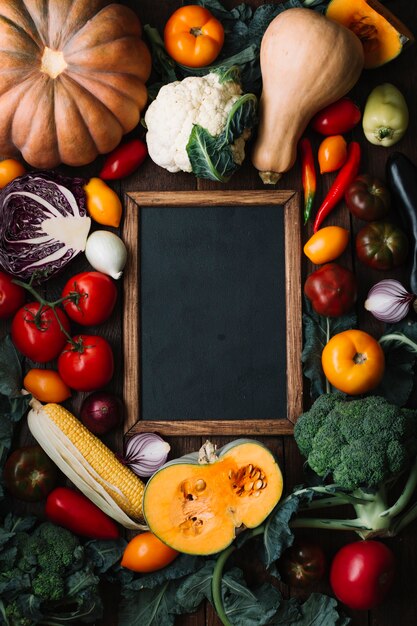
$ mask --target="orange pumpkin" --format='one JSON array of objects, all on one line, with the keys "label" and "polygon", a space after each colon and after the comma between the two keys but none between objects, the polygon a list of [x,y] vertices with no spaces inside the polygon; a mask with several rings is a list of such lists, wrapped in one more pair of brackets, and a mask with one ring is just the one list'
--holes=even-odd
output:
[{"label": "orange pumpkin", "polygon": [[149,76],[151,65],[150,53],[141,39],[141,25],[136,15],[127,7],[104,0],[45,0],[39,3],[32,0],[0,0],[0,111],[0,155],[13,156],[21,152],[25,160],[32,166],[50,168],[62,163],[74,166],[84,165],[94,160],[98,154],[107,153],[117,146],[123,136],[137,125],[147,100],[145,83]]}]

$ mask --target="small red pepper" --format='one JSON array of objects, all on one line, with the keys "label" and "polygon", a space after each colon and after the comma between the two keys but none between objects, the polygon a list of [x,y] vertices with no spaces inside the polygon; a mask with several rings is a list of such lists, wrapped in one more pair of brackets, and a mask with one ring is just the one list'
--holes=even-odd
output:
[{"label": "small red pepper", "polygon": [[313,228],[314,232],[317,232],[325,218],[329,215],[335,206],[343,199],[346,189],[357,176],[359,168],[361,153],[359,142],[351,142],[348,147],[347,159],[345,163],[339,171],[325,198],[317,212]]},{"label": "small red pepper", "polygon": [[67,487],[57,487],[47,496],[45,512],[50,521],[65,528],[78,535],[96,539],[115,539],[119,537],[119,531],[115,522],[83,494]]},{"label": "small red pepper", "polygon": [[311,143],[308,138],[304,137],[299,141],[299,147],[301,158],[302,181],[304,192],[304,224],[306,224],[310,216],[316,191],[316,172],[315,170],[313,153]]},{"label": "small red pepper", "polygon": [[105,180],[113,180],[122,178],[127,176],[134,172],[144,161],[148,153],[146,144],[142,141],[138,139],[133,139],[120,145],[107,155],[99,177]]}]

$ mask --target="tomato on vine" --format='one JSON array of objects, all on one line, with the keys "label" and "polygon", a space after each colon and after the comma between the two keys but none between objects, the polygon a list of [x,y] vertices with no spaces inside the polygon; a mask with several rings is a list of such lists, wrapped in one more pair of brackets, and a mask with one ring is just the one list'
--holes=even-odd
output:
[{"label": "tomato on vine", "polygon": [[79,391],[94,391],[103,387],[109,383],[113,375],[114,369],[114,360],[112,350],[108,342],[102,337],[95,335],[79,335],[72,338],[64,347],[58,359],[58,371],[63,381],[72,389]]},{"label": "tomato on vine", "polygon": [[67,335],[64,333],[69,333],[70,327],[70,323],[64,311],[59,308],[54,309],[39,302],[31,302],[20,308],[14,316],[11,327],[11,338],[16,348],[25,356],[35,362],[42,363],[50,361],[56,358],[61,352],[67,341]]},{"label": "tomato on vine", "polygon": [[62,292],[62,298],[65,298],[63,305],[65,311],[70,319],[83,326],[92,326],[100,324],[107,320],[112,313],[117,299],[117,288],[113,279],[107,275],[97,271],[81,272],[69,279],[65,285]]},{"label": "tomato on vine", "polygon": [[15,284],[11,276],[0,270],[0,319],[7,319],[16,313],[16,311],[25,303],[25,292],[23,288]]}]

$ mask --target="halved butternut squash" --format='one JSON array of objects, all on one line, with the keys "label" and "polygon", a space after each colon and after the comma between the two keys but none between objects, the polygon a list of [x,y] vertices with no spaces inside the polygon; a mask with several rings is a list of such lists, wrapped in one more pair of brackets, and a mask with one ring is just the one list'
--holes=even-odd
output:
[{"label": "halved butternut squash", "polygon": [[369,69],[383,65],[400,54],[404,45],[409,42],[414,41],[414,37],[407,27],[377,0],[331,0],[327,8],[326,17],[339,23],[348,28],[358,36],[362,43],[365,57],[364,67]]},{"label": "halved butternut squash", "polygon": [[283,481],[280,469],[272,453],[260,442],[247,439],[240,439],[227,444],[216,453],[215,447],[208,441],[198,453],[193,453],[167,463],[154,474],[146,485],[143,504],[146,521],[151,531],[161,540],[179,552],[202,555],[217,553],[229,545],[235,537],[235,531],[242,526],[252,528],[260,525],[277,503],[282,495]]}]

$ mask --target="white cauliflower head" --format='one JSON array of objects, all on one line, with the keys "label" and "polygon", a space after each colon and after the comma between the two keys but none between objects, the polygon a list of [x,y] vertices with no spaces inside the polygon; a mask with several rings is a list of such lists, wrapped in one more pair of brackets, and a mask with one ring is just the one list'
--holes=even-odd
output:
[{"label": "white cauliflower head", "polygon": [[[230,112],[234,106],[242,97],[241,85],[235,80],[225,80],[217,73],[210,73],[202,77],[193,76],[167,84],[161,88],[156,98],[150,105],[145,116],[147,131],[146,139],[150,157],[155,163],[171,172],[183,171],[188,172],[194,171],[187,148],[193,129],[197,126],[214,138],[219,137],[227,125]],[[226,146],[229,150],[236,165],[240,164],[244,157],[244,146],[254,122],[256,106],[256,97],[247,93],[251,98],[249,105],[252,112],[250,125],[243,127],[230,143],[226,141]],[[219,151],[223,150],[225,146],[221,144]]]}]

